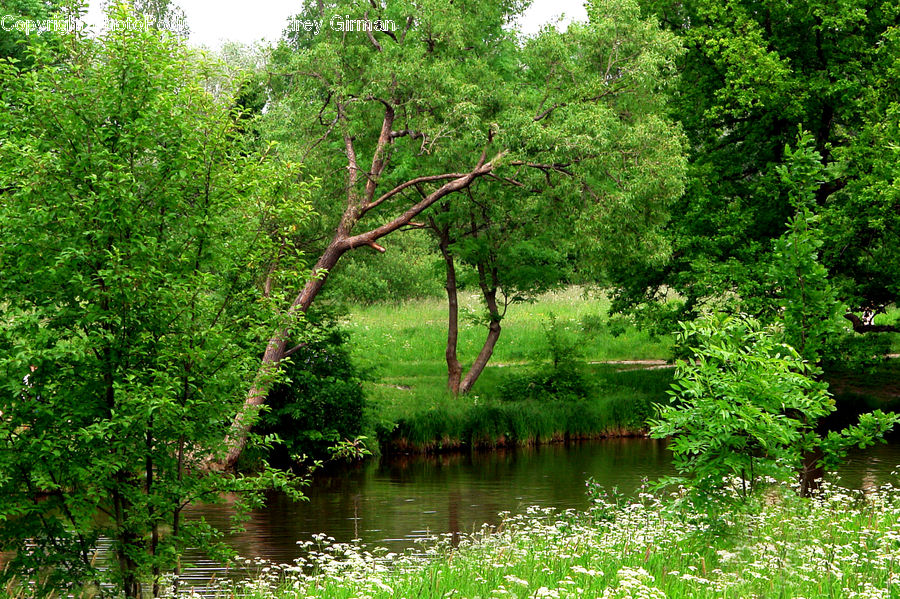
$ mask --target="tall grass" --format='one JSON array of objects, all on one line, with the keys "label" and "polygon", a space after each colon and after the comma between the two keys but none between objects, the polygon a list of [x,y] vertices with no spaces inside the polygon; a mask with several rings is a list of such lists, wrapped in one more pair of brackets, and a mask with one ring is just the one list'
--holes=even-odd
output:
[{"label": "tall grass", "polygon": [[721,512],[716,519],[647,493],[628,501],[597,498],[589,511],[580,514],[533,508],[526,514],[509,518],[496,530],[465,537],[458,543],[446,537],[417,555],[396,556],[352,545],[330,544],[322,537],[310,543],[310,555],[290,567],[268,567],[256,580],[226,591],[259,599],[394,597],[433,599],[454,597],[619,598],[888,598],[900,595],[897,570],[900,559],[900,494],[890,485],[866,495],[829,486],[818,499],[805,500],[790,491],[774,489],[754,504]]},{"label": "tall grass", "polygon": [[[581,289],[573,288],[543,295],[534,303],[513,305],[503,323],[503,331],[491,361],[469,396],[454,398],[447,393],[444,354],[446,338],[446,304],[440,299],[417,300],[398,305],[355,306],[343,322],[350,335],[355,362],[374,373],[376,381],[366,386],[370,402],[369,417],[375,437],[383,444],[409,451],[535,443],[566,439],[616,435],[641,431],[654,401],[664,401],[672,373],[655,371],[617,372],[623,366],[607,366],[600,361],[662,359],[670,354],[671,338],[655,338],[630,326],[611,324],[606,315],[609,305],[604,297],[586,295]],[[547,331],[552,315],[559,333],[575,341],[594,391],[574,403],[539,399],[511,403],[500,401],[499,388],[512,377],[521,376],[547,360]],[[477,295],[463,294],[459,354],[464,364],[478,353],[486,333],[484,327],[473,321],[481,307]]]},{"label": "tall grass", "polygon": [[[384,384],[373,386],[372,411],[380,421],[380,437],[384,450],[428,451],[474,447],[493,447],[503,445],[524,445],[556,441],[636,434],[642,431],[647,418],[654,413],[653,403],[668,401],[665,391],[672,380],[673,370],[618,370],[614,365],[598,364],[586,367],[595,388],[593,397],[572,401],[530,399],[519,401],[502,401],[497,398],[497,385],[507,377],[527,369],[523,366],[494,369],[484,382],[479,393],[456,398],[450,396],[441,389],[435,394],[421,393],[421,389],[388,389],[393,393],[384,393]],[[413,377],[398,379],[416,385]],[[396,395],[404,393],[408,395],[399,401]]]}]

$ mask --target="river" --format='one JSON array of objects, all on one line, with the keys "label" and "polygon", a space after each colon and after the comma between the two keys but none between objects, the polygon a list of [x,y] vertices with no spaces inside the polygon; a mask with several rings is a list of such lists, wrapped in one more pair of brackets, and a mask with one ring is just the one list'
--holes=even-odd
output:
[{"label": "river", "polygon": [[[615,487],[627,494],[633,493],[644,481],[673,473],[670,455],[663,442],[649,439],[610,439],[599,441],[549,445],[496,451],[426,456],[396,456],[319,473],[306,491],[309,501],[295,503],[278,494],[270,496],[266,508],[252,513],[245,532],[231,536],[228,541],[240,555],[287,563],[301,554],[296,542],[309,540],[313,534],[324,533],[342,542],[358,539],[365,544],[400,551],[414,546],[417,540],[436,534],[469,532],[485,523],[496,524],[502,511],[518,512],[531,505],[569,509],[586,508],[585,480],[591,477],[609,489]],[[875,447],[853,455],[841,470],[842,484],[852,488],[871,488],[893,479],[891,473],[900,462],[900,443]],[[189,518],[202,517],[216,526],[225,527],[232,512],[228,505],[191,506]],[[220,566],[194,554],[192,567],[184,574],[201,584],[222,573]]]}]

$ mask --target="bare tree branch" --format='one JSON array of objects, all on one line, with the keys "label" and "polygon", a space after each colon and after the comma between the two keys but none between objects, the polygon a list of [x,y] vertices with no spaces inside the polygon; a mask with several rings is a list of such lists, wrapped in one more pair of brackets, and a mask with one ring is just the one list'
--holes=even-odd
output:
[{"label": "bare tree branch", "polygon": [[854,331],[861,334],[877,332],[900,332],[900,327],[893,325],[883,325],[865,324],[857,315],[850,313],[848,313],[843,316],[852,323]]},{"label": "bare tree branch", "polygon": [[376,207],[380,204],[410,187],[425,183],[449,179],[457,179],[466,176],[466,173],[447,173],[445,174],[419,177],[406,182],[394,188],[375,200],[367,204],[362,211],[363,214]]}]

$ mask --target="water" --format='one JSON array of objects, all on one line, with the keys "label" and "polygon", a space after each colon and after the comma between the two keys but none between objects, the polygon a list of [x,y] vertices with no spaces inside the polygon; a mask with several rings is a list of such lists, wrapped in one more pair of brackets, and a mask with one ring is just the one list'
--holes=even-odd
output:
[{"label": "water", "polygon": [[[400,551],[415,545],[415,540],[435,534],[470,532],[485,523],[498,524],[500,511],[518,512],[531,505],[581,509],[586,508],[585,480],[590,477],[606,487],[632,493],[643,481],[674,473],[664,442],[646,439],[612,439],[599,441],[504,450],[494,452],[432,456],[397,457],[378,463],[374,461],[318,475],[307,492],[309,502],[294,503],[279,495],[270,496],[266,509],[252,513],[245,531],[228,539],[240,555],[287,563],[301,554],[296,542],[308,540],[314,533],[324,533],[343,543],[358,538],[364,543]],[[900,462],[900,444],[882,445],[854,455],[841,472],[845,487],[870,488],[891,480],[890,474]],[[225,527],[231,511],[227,505],[190,507],[190,517],[203,517],[215,525]],[[191,578],[208,581],[221,568],[195,555],[195,568],[190,571]]]}]

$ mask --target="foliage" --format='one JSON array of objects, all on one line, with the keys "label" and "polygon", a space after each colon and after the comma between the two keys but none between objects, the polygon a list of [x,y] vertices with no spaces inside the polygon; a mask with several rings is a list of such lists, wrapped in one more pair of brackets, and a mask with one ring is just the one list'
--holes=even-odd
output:
[{"label": "foliage", "polygon": [[61,37],[55,27],[51,30],[38,30],[41,25],[45,25],[49,19],[57,19],[68,28],[70,18],[75,18],[79,14],[77,2],[68,2],[64,0],[5,0],[2,9],[3,24],[0,28],[0,59],[11,59],[21,62],[20,67],[32,65],[27,47],[35,42],[43,44],[58,44]]},{"label": "foliage", "polygon": [[[298,219],[309,210],[302,197],[278,195],[280,181],[293,176],[280,163],[244,151],[240,137],[232,134],[237,117],[204,90],[204,75],[216,67],[192,61],[189,52],[167,33],[125,28],[100,38],[67,37],[59,53],[35,43],[30,70],[0,62],[0,266],[0,374],[0,552],[15,551],[0,578],[25,577],[34,581],[33,594],[76,593],[89,585],[102,585],[129,596],[160,592],[160,576],[179,567],[179,556],[189,547],[207,548],[214,556],[227,557],[219,532],[204,522],[184,521],[181,512],[190,501],[218,501],[224,492],[239,493],[239,504],[257,505],[261,488],[276,486],[292,491],[291,480],[267,468],[255,477],[204,473],[202,459],[217,453],[255,372],[256,355],[274,321],[270,304],[260,300],[259,283],[276,250],[264,232],[270,212],[289,204]],[[132,14],[118,7],[112,18],[127,19]]]},{"label": "foliage", "polygon": [[323,299],[335,302],[346,302],[359,305],[374,305],[390,303],[397,305],[409,300],[439,297],[444,291],[438,275],[437,262],[429,239],[420,232],[410,231],[397,236],[391,246],[391,250],[383,255],[370,251],[355,252],[349,255],[333,269],[329,284],[323,292]]},{"label": "foliage", "polygon": [[671,395],[677,400],[674,405],[661,407],[658,420],[651,421],[651,435],[657,438],[673,437],[671,444],[677,470],[694,478],[692,484],[702,492],[713,494],[723,486],[723,479],[736,476],[746,482],[741,495],[749,496],[760,477],[766,476],[787,479],[799,468],[801,457],[799,446],[811,427],[797,413],[812,421],[831,413],[833,406],[825,385],[809,378],[816,371],[789,346],[776,341],[772,333],[752,319],[720,316],[683,324],[677,341],[691,351],[690,361],[679,360]]},{"label": "foliage", "polygon": [[[355,0],[303,4],[300,17],[326,23],[346,18],[394,23],[397,31],[354,32],[288,32],[272,60],[274,101],[267,114],[268,134],[281,143],[281,151],[302,161],[323,183],[314,200],[320,218],[305,228],[307,247],[323,254],[317,269],[330,272],[344,252],[364,246],[382,249],[374,242],[406,226],[423,226],[431,216],[438,226],[452,225],[453,252],[460,261],[483,270],[490,293],[506,289],[510,298],[535,293],[564,278],[573,230],[584,240],[603,221],[608,244],[622,249],[625,232],[617,224],[628,221],[631,246],[664,219],[665,207],[680,192],[684,167],[679,128],[663,115],[661,88],[672,75],[673,57],[679,50],[672,35],[661,32],[654,21],[641,19],[636,4],[629,0],[590,3],[591,23],[572,26],[565,34],[549,29],[533,39],[524,39],[508,26],[527,4],[519,1],[442,3],[392,2],[377,6]],[[301,304],[311,303],[320,285],[303,291]],[[489,316],[492,323],[502,318],[499,308]],[[428,208],[447,207],[446,215]]]},{"label": "foliage", "polygon": [[577,331],[570,331],[568,326],[562,326],[552,311],[544,324],[545,344],[535,352],[533,357],[538,364],[534,372],[510,376],[498,388],[499,397],[505,400],[536,399],[578,400],[592,396],[596,390],[578,358],[583,358],[582,346],[582,335]]},{"label": "foliage", "polygon": [[383,452],[430,452],[478,448],[485,449],[507,446],[528,446],[571,440],[594,439],[638,435],[645,429],[646,419],[652,415],[653,406],[658,397],[648,397],[623,387],[603,397],[591,397],[577,402],[541,396],[535,399],[519,398],[514,402],[496,400],[493,396],[439,400],[415,410],[408,408],[406,414],[398,416],[393,430],[383,432],[380,440]]},{"label": "foliage", "polygon": [[840,315],[844,312],[830,283],[826,269],[820,262],[819,255],[823,242],[818,218],[815,212],[815,193],[822,173],[821,156],[812,147],[812,137],[807,133],[801,132],[796,150],[786,149],[786,165],[779,169],[783,182],[789,189],[789,196],[796,213],[788,220],[786,233],[775,241],[769,275],[775,286],[780,319],[784,322],[785,342],[797,350],[803,358],[813,364],[820,364],[824,357],[834,358],[837,343],[844,333]]},{"label": "foliage", "polygon": [[655,16],[683,41],[686,51],[678,63],[682,78],[670,105],[674,115],[683,123],[691,148],[688,189],[675,208],[666,233],[672,251],[662,264],[611,270],[620,291],[616,308],[627,312],[675,292],[683,303],[683,319],[700,313],[703,307],[759,314],[768,301],[768,273],[772,263],[772,241],[782,235],[793,207],[789,199],[793,186],[782,179],[780,170],[792,158],[785,152],[799,126],[811,132],[811,143],[822,169],[813,186],[822,244],[820,255],[837,297],[852,310],[877,313],[899,300],[900,214],[898,199],[898,107],[900,103],[896,82],[898,49],[897,4],[880,0],[810,1],[800,5],[773,0],[698,0],[686,3],[676,0],[641,0],[644,11]]},{"label": "foliage", "polygon": [[834,411],[834,402],[828,393],[826,384],[814,379],[821,372],[790,346],[779,341],[775,333],[748,317],[710,316],[681,326],[678,342],[689,349],[691,357],[688,361],[679,360],[671,393],[675,403],[659,407],[659,418],[651,422],[651,435],[657,438],[672,437],[671,445],[676,469],[689,476],[690,486],[704,496],[722,496],[728,480],[736,477],[740,485],[738,495],[746,500],[764,476],[786,481],[797,474],[808,452],[823,451],[825,465],[833,467],[851,445],[864,446],[880,439],[900,418],[877,411],[860,419],[860,425],[821,439],[816,431],[817,421]]},{"label": "foliage", "polygon": [[257,426],[259,433],[265,435],[277,435],[279,441],[268,454],[274,463],[286,465],[296,464],[306,456],[317,458],[329,457],[329,450],[339,442],[356,437],[362,432],[365,402],[365,395],[362,384],[367,378],[352,362],[346,347],[347,334],[328,318],[313,325],[318,329],[304,345],[290,356],[289,363],[283,367],[287,378],[272,388],[267,402],[268,408],[261,416]]}]

